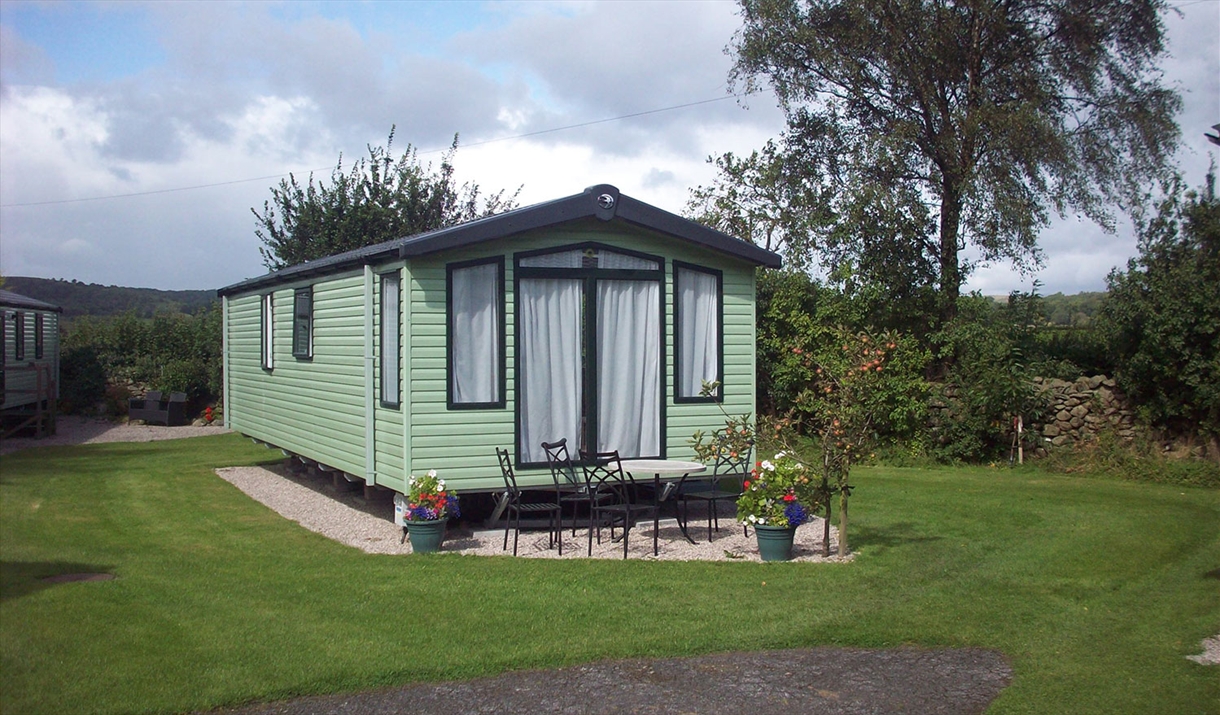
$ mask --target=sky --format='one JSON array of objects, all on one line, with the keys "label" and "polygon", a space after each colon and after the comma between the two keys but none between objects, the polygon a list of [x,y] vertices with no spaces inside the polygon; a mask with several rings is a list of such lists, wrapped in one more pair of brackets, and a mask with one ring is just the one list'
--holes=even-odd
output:
[{"label": "sky", "polygon": [[[328,177],[341,154],[349,163],[395,131],[395,153],[411,144],[424,162],[438,163],[457,132],[456,174],[488,191],[520,189],[521,205],[563,197],[603,182],[665,210],[681,213],[692,189],[715,178],[707,157],[730,151],[747,154],[784,130],[783,115],[768,92],[735,99],[727,79],[733,60],[725,51],[740,23],[735,2],[622,2],[23,2],[0,0],[0,275],[60,278],[90,283],[166,289],[214,289],[265,273],[252,208],[261,208],[283,175]],[[1209,160],[1204,132],[1220,121],[1220,0],[1170,0],[1177,11],[1166,18],[1170,55],[1163,67],[1165,79],[1183,91],[1181,168],[1192,186],[1201,185]],[[1028,289],[1036,278],[1043,294],[1104,290],[1106,275],[1136,253],[1135,233],[1123,223],[1113,235],[1070,215],[1042,234],[1045,265],[1036,275],[1021,275],[1002,265],[977,269],[965,287],[991,295]]]}]

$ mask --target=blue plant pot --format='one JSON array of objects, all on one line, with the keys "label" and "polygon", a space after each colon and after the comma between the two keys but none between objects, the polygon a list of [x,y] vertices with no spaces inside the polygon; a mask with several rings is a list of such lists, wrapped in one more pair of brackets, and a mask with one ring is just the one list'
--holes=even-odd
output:
[{"label": "blue plant pot", "polygon": [[414,553],[435,553],[439,551],[445,534],[446,520],[441,520],[422,521],[406,520],[405,523]]},{"label": "blue plant pot", "polygon": [[792,559],[792,550],[797,527],[781,527],[765,525],[754,525],[760,556],[763,562],[788,561]]}]

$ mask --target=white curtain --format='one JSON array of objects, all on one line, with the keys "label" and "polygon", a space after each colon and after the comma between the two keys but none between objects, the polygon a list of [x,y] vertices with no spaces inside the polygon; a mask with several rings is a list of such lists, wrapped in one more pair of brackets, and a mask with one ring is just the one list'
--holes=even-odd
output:
[{"label": "white curtain", "polygon": [[521,461],[529,463],[546,462],[546,455],[540,444],[567,438],[569,451],[575,457],[581,445],[582,401],[582,360],[581,337],[582,313],[582,281],[575,279],[522,279],[518,281],[519,368],[517,385],[520,404],[520,444],[518,448]]},{"label": "white curtain", "polygon": [[598,451],[618,450],[622,458],[660,456],[660,448],[660,289],[657,281],[634,281],[600,280],[598,284],[597,322],[598,326]]},{"label": "white curtain", "polygon": [[267,369],[274,369],[273,335],[274,316],[273,311],[273,294],[268,293],[262,296],[262,333],[261,338],[262,366]]},{"label": "white curtain", "polygon": [[711,382],[717,380],[719,375],[719,333],[718,317],[719,299],[716,276],[706,272],[678,269],[678,295],[680,320],[678,341],[679,345],[678,397],[699,397],[703,381]]},{"label": "white curtain", "polygon": [[452,395],[455,403],[493,403],[499,401],[500,330],[497,303],[499,299],[498,283],[498,265],[489,263],[452,271],[452,363],[451,367]]},{"label": "white curtain", "polygon": [[598,267],[608,269],[658,270],[659,266],[657,262],[625,254],[602,250],[598,255]]}]

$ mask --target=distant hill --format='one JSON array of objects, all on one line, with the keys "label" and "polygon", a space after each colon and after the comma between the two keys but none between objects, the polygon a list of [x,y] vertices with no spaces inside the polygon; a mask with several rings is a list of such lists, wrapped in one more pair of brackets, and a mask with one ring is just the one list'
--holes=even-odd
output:
[{"label": "distant hill", "polygon": [[5,276],[4,289],[62,307],[66,318],[88,315],[99,316],[119,315],[131,311],[142,317],[151,317],[158,313],[172,312],[193,313],[217,301],[216,292],[208,290],[174,291],[89,284],[68,280]]},{"label": "distant hill", "polygon": [[1050,323],[1054,325],[1078,327],[1088,327],[1099,310],[1106,296],[1106,292],[1082,292],[1077,294],[1067,295],[1060,293],[1043,296],[1042,301],[1044,310]]}]

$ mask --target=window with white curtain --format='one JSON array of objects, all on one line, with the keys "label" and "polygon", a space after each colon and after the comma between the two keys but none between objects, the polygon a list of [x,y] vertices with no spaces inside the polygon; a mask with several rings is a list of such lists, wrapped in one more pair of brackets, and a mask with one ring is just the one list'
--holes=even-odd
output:
[{"label": "window with white curtain", "polygon": [[293,316],[292,353],[294,357],[301,359],[312,359],[312,322],[313,312],[312,287],[298,289],[294,290]]},{"label": "window with white curtain", "polygon": [[261,343],[261,366],[268,371],[274,368],[273,343],[273,332],[274,316],[273,309],[274,301],[272,293],[262,295],[261,301],[260,339]]},{"label": "window with white curtain", "polygon": [[380,367],[380,399],[383,406],[397,408],[400,404],[400,364],[401,288],[401,277],[398,271],[381,274],[381,298],[379,327],[380,341],[379,350],[381,362]]},{"label": "window with white curtain", "polygon": [[720,400],[723,394],[722,384],[708,397],[702,397],[703,383],[722,382],[722,276],[721,272],[675,262],[674,273],[675,294],[674,329],[675,353],[675,402],[711,400]]},{"label": "window with white curtain", "polygon": [[504,264],[502,256],[490,260],[452,264],[447,267],[448,311],[448,402],[451,409],[503,408],[505,404],[504,365]]},{"label": "window with white curtain", "polygon": [[665,397],[663,329],[664,259],[590,243],[516,257],[516,382],[518,405],[518,460],[523,465],[534,466],[546,463],[542,443],[566,439],[572,454],[617,450],[622,458],[664,458],[663,422]]}]

